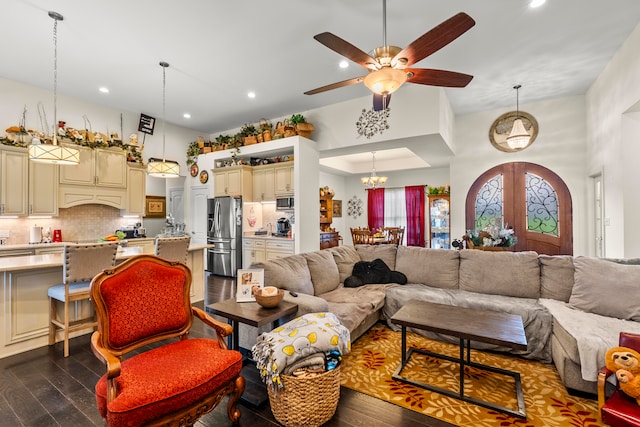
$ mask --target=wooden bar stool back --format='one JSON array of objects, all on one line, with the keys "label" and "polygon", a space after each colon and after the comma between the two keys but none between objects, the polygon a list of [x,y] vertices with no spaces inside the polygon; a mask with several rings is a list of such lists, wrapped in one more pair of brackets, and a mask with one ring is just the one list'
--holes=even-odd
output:
[{"label": "wooden bar stool back", "polygon": [[[82,305],[77,302],[90,299],[90,283],[93,277],[105,269],[115,265],[118,242],[108,242],[106,243],[84,244],[72,244],[64,246],[63,283],[49,288],[48,293],[50,305],[49,338],[49,345],[55,344],[57,330],[63,330],[64,352],[64,358],[69,356],[69,334],[79,330],[97,327],[97,322],[91,305]],[[58,313],[59,303],[63,304],[62,313]]]}]

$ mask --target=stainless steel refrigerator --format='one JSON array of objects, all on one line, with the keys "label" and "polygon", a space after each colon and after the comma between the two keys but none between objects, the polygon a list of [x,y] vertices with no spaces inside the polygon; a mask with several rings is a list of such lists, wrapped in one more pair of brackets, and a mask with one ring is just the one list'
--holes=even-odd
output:
[{"label": "stainless steel refrigerator", "polygon": [[208,270],[214,274],[224,276],[236,277],[238,268],[242,266],[242,197],[218,197],[213,199],[208,199],[208,235],[207,240],[209,244],[215,245],[215,247],[207,249],[207,260]]}]

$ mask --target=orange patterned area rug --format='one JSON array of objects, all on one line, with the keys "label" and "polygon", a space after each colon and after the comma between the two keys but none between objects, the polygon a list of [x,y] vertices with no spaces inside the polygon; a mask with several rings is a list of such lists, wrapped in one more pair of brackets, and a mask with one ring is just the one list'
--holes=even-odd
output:
[{"label": "orange patterned area rug", "polygon": [[[544,427],[567,426],[576,427],[599,426],[597,411],[597,401],[569,395],[553,365],[511,356],[472,350],[471,357],[472,361],[520,373],[527,416],[526,420],[518,418],[394,380],[390,378],[399,365],[401,357],[401,333],[392,331],[383,324],[377,324],[353,344],[351,353],[343,357],[341,372],[341,384],[351,389],[459,426],[472,427],[493,426]],[[507,376],[467,367],[465,373],[465,394],[517,410],[514,380]],[[413,352],[410,361],[402,372],[403,376],[458,392],[459,388],[459,364]],[[458,346],[433,340],[408,332],[407,345],[458,358],[459,352]]]}]

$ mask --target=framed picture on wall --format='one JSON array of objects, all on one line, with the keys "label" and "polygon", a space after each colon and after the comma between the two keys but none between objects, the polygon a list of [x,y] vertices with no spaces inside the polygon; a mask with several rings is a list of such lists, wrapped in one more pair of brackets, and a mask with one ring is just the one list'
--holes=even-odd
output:
[{"label": "framed picture on wall", "polygon": [[145,209],[145,218],[166,218],[166,197],[162,196],[146,196]]},{"label": "framed picture on wall", "polygon": [[258,288],[264,288],[264,269],[238,269],[237,274],[237,285],[236,302],[255,302],[254,291]]},{"label": "framed picture on wall", "polygon": [[334,198],[333,203],[333,217],[342,217],[342,200],[335,200]]}]

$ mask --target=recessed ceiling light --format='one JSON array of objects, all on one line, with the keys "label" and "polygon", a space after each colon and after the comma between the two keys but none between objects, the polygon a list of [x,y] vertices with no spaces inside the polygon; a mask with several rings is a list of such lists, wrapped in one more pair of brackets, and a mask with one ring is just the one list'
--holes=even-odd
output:
[{"label": "recessed ceiling light", "polygon": [[248,91],[248,97],[253,99],[253,98],[257,97],[256,96],[255,92],[250,91],[249,93]]},{"label": "recessed ceiling light", "polygon": [[349,65],[348,61],[344,60],[342,60],[341,62],[340,60],[339,67],[342,68],[348,68],[349,66]]},{"label": "recessed ceiling light", "polygon": [[102,93],[109,93],[109,89],[106,87],[100,87],[99,90]]},{"label": "recessed ceiling light", "polygon": [[536,8],[542,5],[547,1],[545,0],[531,0],[529,5],[531,9],[532,8]]},{"label": "recessed ceiling light", "polygon": [[184,118],[189,119],[191,118],[191,114],[189,113],[184,113],[183,116]]}]

